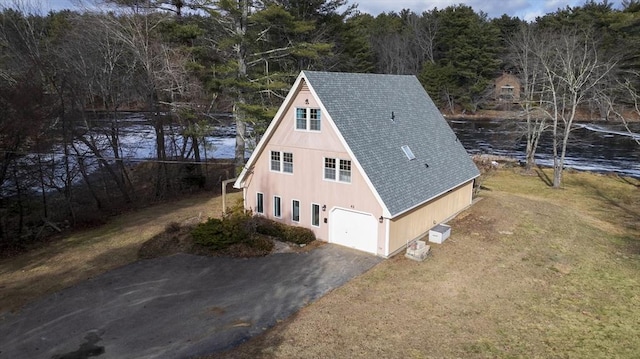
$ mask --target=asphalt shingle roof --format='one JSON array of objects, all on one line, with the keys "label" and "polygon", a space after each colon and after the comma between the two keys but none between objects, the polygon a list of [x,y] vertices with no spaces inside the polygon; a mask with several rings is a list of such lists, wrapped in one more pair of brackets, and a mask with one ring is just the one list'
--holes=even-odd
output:
[{"label": "asphalt shingle roof", "polygon": [[[478,170],[446,121],[415,76],[303,71],[304,75],[331,117],[392,216],[402,213],[479,175]],[[416,158],[410,161],[402,150],[402,145],[408,145]]]}]

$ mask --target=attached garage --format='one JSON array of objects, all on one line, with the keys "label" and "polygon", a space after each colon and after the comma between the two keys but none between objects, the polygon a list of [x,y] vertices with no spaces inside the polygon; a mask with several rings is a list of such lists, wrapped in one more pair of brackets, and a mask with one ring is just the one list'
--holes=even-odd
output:
[{"label": "attached garage", "polygon": [[375,217],[368,213],[358,212],[340,208],[335,208],[330,212],[329,223],[330,233],[329,242],[341,245],[370,253],[377,254],[378,223]]}]

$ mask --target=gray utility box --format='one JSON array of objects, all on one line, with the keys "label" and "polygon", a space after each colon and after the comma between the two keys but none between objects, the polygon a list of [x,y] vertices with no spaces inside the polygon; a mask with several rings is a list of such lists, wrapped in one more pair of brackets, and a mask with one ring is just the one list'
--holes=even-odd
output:
[{"label": "gray utility box", "polygon": [[450,235],[451,231],[451,227],[447,225],[443,224],[438,224],[438,225],[429,230],[429,242],[437,243],[440,244],[444,242]]}]

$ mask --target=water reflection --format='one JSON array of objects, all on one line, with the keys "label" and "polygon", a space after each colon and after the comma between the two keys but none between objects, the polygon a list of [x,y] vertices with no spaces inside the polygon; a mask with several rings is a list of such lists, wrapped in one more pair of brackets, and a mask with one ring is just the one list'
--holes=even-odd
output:
[{"label": "water reflection", "polygon": [[[640,178],[640,145],[635,141],[640,139],[640,123],[630,123],[631,134],[621,124],[607,123],[579,123],[574,126],[567,148],[566,166],[574,169],[598,172],[613,172],[629,176]],[[524,122],[510,120],[449,120],[449,123],[469,153],[476,154],[483,153],[513,157],[524,161],[525,155],[526,143]],[[545,166],[551,166],[553,149],[551,132],[547,131],[541,139],[536,156],[536,163]]]}]

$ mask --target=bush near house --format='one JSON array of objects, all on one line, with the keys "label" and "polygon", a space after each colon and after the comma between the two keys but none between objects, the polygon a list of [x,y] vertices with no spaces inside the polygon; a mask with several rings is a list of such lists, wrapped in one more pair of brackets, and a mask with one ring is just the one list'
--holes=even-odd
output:
[{"label": "bush near house", "polygon": [[302,227],[291,226],[278,222],[262,217],[254,217],[256,224],[256,231],[261,234],[275,237],[283,241],[298,244],[307,244],[315,240],[315,234],[310,229]]},{"label": "bush near house", "polygon": [[315,240],[315,235],[310,229],[299,227],[291,226],[261,217],[255,217],[250,213],[234,210],[221,219],[211,218],[205,222],[200,224],[193,229],[191,233],[194,243],[216,250],[223,249],[235,244],[244,243],[252,247],[263,247],[266,245],[264,236],[269,236],[274,237],[282,241],[298,244],[307,244]]}]

